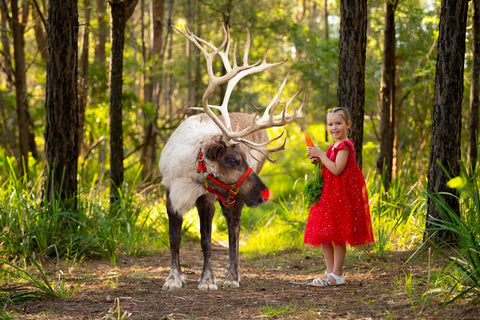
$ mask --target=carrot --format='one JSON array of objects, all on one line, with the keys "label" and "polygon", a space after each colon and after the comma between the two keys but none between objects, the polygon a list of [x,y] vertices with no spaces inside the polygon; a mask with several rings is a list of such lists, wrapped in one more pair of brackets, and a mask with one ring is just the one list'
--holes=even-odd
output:
[{"label": "carrot", "polygon": [[306,130],[304,133],[305,139],[305,143],[307,147],[311,147],[315,146],[312,140]]},{"label": "carrot", "polygon": [[[305,141],[305,143],[307,147],[314,147],[315,145],[307,132],[306,130],[304,133]],[[318,157],[317,156],[317,162],[321,160]]]}]

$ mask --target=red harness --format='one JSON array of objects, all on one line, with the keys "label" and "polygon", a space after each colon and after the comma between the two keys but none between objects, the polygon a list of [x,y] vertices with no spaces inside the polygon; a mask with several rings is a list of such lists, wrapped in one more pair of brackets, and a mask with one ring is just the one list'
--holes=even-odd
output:
[{"label": "red harness", "polygon": [[[205,176],[204,173],[204,187],[208,192],[216,194],[216,195],[223,205],[227,205],[232,208],[235,204],[235,198],[239,191],[240,187],[250,174],[254,170],[249,167],[239,180],[234,184],[228,185],[218,180],[209,174]],[[206,166],[204,162],[203,153],[204,152],[200,152],[198,162],[197,173],[203,173],[207,172]],[[229,191],[229,195],[228,202],[226,199],[219,191],[208,186],[208,181],[210,181],[216,185]]]}]

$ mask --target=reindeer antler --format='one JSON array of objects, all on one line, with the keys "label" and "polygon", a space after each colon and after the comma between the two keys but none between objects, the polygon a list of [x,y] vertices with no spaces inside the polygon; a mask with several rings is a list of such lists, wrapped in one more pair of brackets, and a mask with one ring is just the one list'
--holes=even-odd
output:
[{"label": "reindeer antler", "polygon": [[[236,132],[232,130],[228,109],[228,105],[229,99],[234,88],[239,81],[247,75],[260,72],[279,65],[285,63],[287,59],[274,63],[270,63],[266,62],[267,50],[262,59],[253,64],[248,64],[248,58],[250,46],[250,33],[246,27],[247,37],[245,49],[243,56],[243,66],[238,66],[236,58],[236,43],[234,44],[232,56],[232,65],[229,61],[230,41],[230,30],[223,25],[224,40],[218,48],[206,41],[193,34],[189,29],[185,27],[185,32],[175,27],[174,28],[183,35],[197,47],[205,57],[207,64],[207,71],[209,79],[208,85],[202,98],[202,108],[192,108],[203,110],[218,126],[222,132],[226,143],[230,140],[243,143],[256,150],[264,154],[269,161],[275,162],[269,155],[270,153],[284,149],[285,141],[280,147],[274,148],[268,148],[268,145],[282,136],[283,132],[278,136],[263,143],[258,144],[242,138],[258,130],[274,127],[283,126],[298,118],[303,118],[306,116],[302,113],[302,109],[306,101],[306,95],[298,108],[294,108],[294,113],[288,113],[287,109],[290,105],[300,94],[303,90],[302,86],[290,99],[283,101],[279,100],[288,78],[288,74],[279,89],[266,109],[260,118],[258,110],[254,116],[251,124],[243,130]],[[208,99],[217,87],[228,82],[224,98],[220,106],[212,105],[208,105]],[[213,61],[216,56],[220,57],[226,72],[224,75],[216,76],[213,71]],[[214,109],[219,110],[224,120],[224,122],[211,110]],[[276,111],[280,105],[284,105],[280,113],[276,114]],[[209,53],[204,46],[208,47],[213,51]]]}]

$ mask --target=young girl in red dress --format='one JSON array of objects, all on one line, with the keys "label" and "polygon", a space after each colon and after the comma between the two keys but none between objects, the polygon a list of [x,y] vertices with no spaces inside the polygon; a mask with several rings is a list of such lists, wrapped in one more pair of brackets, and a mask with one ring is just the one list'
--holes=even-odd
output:
[{"label": "young girl in red dress", "polygon": [[311,205],[305,231],[304,243],[321,247],[326,264],[326,271],[324,275],[313,280],[312,285],[317,286],[324,286],[345,284],[343,269],[344,260],[346,255],[346,245],[358,246],[374,242],[370,215],[367,191],[364,178],[360,168],[356,163],[353,142],[348,136],[351,124],[349,113],[346,108],[338,107],[327,112],[327,125],[329,132],[334,139],[334,143],[325,152],[316,146],[307,148],[307,153],[311,162],[320,161],[323,165],[322,174],[324,181],[320,199]]}]

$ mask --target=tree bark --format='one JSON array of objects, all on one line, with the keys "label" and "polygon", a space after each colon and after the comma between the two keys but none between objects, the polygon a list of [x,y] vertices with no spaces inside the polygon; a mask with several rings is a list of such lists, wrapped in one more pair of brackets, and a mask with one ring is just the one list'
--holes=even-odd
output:
[{"label": "tree bark", "polygon": [[79,141],[78,145],[80,154],[83,145],[84,131],[85,117],[87,101],[88,89],[89,56],[89,46],[90,24],[91,0],[84,0],[85,22],[84,27],[82,48],[80,57],[79,80],[79,123],[78,127],[79,131],[78,133]]},{"label": "tree bark", "polygon": [[111,204],[115,203],[120,197],[120,192],[124,179],[124,169],[123,162],[124,154],[123,150],[122,105],[123,66],[123,55],[125,39],[125,31],[127,22],[139,0],[113,0],[109,2],[111,9],[111,51],[110,74],[110,94],[109,103],[110,125],[109,136],[110,134],[110,169],[111,183],[110,198]]},{"label": "tree bark", "polygon": [[[456,177],[460,171],[459,163],[461,155],[461,121],[465,42],[468,0],[442,0],[441,7],[437,53],[433,118],[428,178],[428,187],[429,193],[435,196],[440,196],[453,211],[459,214],[459,204],[456,191],[447,187],[449,177]],[[445,242],[450,243],[455,242],[455,237],[451,232],[445,231],[434,233],[434,221],[443,218],[437,210],[434,200],[428,198],[427,215],[424,239],[432,238],[435,243]]]},{"label": "tree bark", "polygon": [[351,136],[355,144],[355,150],[357,162],[360,167],[362,166],[363,127],[364,119],[365,87],[365,68],[366,46],[367,10],[367,0],[340,0],[340,8],[341,6],[338,72],[338,85],[337,94],[338,106],[345,107],[350,110],[352,119]]},{"label": "tree bark", "polygon": [[30,151],[34,158],[38,159],[38,153],[36,148],[34,136],[31,130],[33,123],[28,106],[27,97],[26,65],[25,54],[25,42],[24,38],[25,26],[25,21],[20,21],[20,15],[26,19],[29,14],[29,6],[25,1],[22,6],[22,16],[19,12],[18,0],[11,0],[12,17],[11,22],[11,28],[13,36],[13,41],[15,68],[14,67],[15,82],[18,130],[18,141],[19,151],[18,168],[21,175],[27,174],[29,166],[28,156]]},{"label": "tree bark", "polygon": [[[324,3],[324,36],[326,41],[328,42],[330,37],[328,36],[330,35],[329,30],[329,25],[328,21],[329,17],[328,4],[328,0],[325,0]],[[331,108],[331,106],[329,100],[328,95],[325,95],[325,114],[327,114],[329,109]],[[326,116],[325,118],[325,130],[324,135],[325,141],[328,141],[328,127],[326,123]],[[324,81],[325,91],[326,93],[330,92],[330,85],[329,81]]]},{"label": "tree bark", "polygon": [[383,60],[380,91],[381,103],[381,107],[380,152],[377,160],[376,167],[378,174],[383,175],[384,189],[388,190],[392,179],[394,134],[395,114],[395,44],[395,12],[397,4],[397,0],[385,0],[385,22],[384,37]]},{"label": "tree bark", "polygon": [[78,111],[77,92],[78,60],[78,13],[77,0],[49,0],[48,11],[48,40],[47,79],[45,140],[46,175],[44,179],[43,188],[44,203],[50,203],[59,199],[66,210],[76,211],[78,147]]},{"label": "tree bark", "polygon": [[11,33],[7,30],[11,30],[11,19],[9,15],[9,11],[5,0],[0,0],[1,26],[1,37],[3,61],[2,66],[2,70],[7,80],[6,84],[8,89],[14,88],[14,69],[12,64],[11,49]]},{"label": "tree bark", "polygon": [[472,33],[473,37],[472,46],[472,70],[470,94],[470,105],[469,127],[468,162],[469,167],[472,173],[476,171],[478,156],[478,141],[479,119],[479,113],[480,79],[480,0],[474,0],[472,3]]},{"label": "tree bark", "polygon": [[94,52],[95,59],[105,64],[106,58],[106,44],[108,36],[109,28],[108,21],[106,13],[106,0],[95,0],[96,7],[98,28],[97,33],[97,40],[95,43],[95,54]]},{"label": "tree bark", "polygon": [[32,12],[34,23],[35,38],[37,43],[38,49],[43,60],[46,61],[48,58],[48,48],[46,32],[46,23],[43,15],[41,10],[44,9],[44,3],[41,9],[38,5],[38,1],[32,1],[36,8]]},{"label": "tree bark", "polygon": [[161,55],[163,43],[162,39],[164,20],[164,0],[154,0],[153,5],[153,18],[151,22],[153,26],[153,34],[151,38],[153,40],[150,44],[151,49],[146,51],[151,53],[151,55],[146,54],[146,61],[150,61],[150,72],[144,76],[148,77],[145,82],[145,102],[150,102],[154,110],[154,114],[148,113],[144,113],[145,123],[145,130],[140,159],[143,167],[142,176],[144,180],[151,179],[156,165],[156,137],[154,129],[158,118],[159,108],[159,94],[161,89],[161,85],[159,68],[154,67],[162,63]]},{"label": "tree bark", "polygon": [[[193,61],[192,65],[188,68],[187,72],[188,94],[188,107],[197,107],[200,103],[202,94],[201,89],[202,82],[201,75],[201,69],[202,61],[200,56],[197,52],[195,47],[189,40],[186,44],[187,48],[187,54],[190,60]],[[194,33],[200,36],[201,23],[200,19],[202,7],[197,0],[188,0],[187,20],[187,24],[191,26]]]}]

